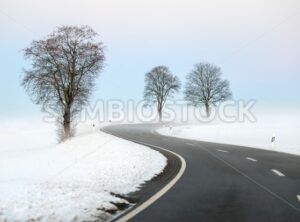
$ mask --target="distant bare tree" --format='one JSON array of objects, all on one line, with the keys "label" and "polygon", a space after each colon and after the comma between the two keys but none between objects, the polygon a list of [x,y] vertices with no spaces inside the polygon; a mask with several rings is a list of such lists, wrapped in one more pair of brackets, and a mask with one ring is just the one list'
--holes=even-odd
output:
[{"label": "distant bare tree", "polygon": [[55,114],[62,130],[61,141],[72,136],[73,129],[72,122],[83,106],[87,104],[90,95],[95,84],[95,80],[98,76],[103,67],[104,58],[103,46],[102,42],[97,40],[97,33],[87,26],[61,26],[56,28],[52,34],[48,35],[45,39],[32,42],[30,47],[24,49],[24,54],[25,58],[31,60],[32,64],[30,69],[24,70],[24,76],[22,80],[22,84],[31,97],[34,103],[41,105],[43,111],[51,112]]},{"label": "distant bare tree", "polygon": [[157,109],[159,116],[159,120],[162,121],[162,110],[167,99],[173,95],[174,93],[179,91],[180,87],[180,82],[177,77],[172,74],[167,67],[163,66],[158,66],[154,68],[149,72],[145,74],[145,79],[144,100],[145,100],[147,104],[151,104],[156,103]]},{"label": "distant bare tree", "polygon": [[206,63],[200,63],[195,65],[195,66],[191,73],[188,74],[187,78],[187,82],[185,88],[185,99],[191,103],[196,106],[200,106],[204,105],[206,112],[208,118],[210,116],[211,106],[215,106],[219,103],[228,99],[233,95],[230,91],[229,82],[221,79],[221,72],[220,68],[212,64]]}]

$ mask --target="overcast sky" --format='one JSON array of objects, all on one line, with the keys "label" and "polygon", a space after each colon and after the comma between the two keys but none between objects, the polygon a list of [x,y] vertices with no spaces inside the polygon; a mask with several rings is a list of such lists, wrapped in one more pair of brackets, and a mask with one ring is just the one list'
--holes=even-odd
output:
[{"label": "overcast sky", "polygon": [[223,76],[230,81],[235,99],[256,99],[261,106],[285,106],[300,107],[300,0],[218,0],[109,0],[9,0],[0,0],[0,68],[0,99],[1,103],[0,116],[10,116],[33,115],[39,112],[39,107],[31,103],[28,97],[20,86],[20,79],[22,72],[22,67],[26,66],[21,50],[29,45],[32,40],[37,40],[52,32],[53,28],[59,25],[75,25],[86,24],[91,26],[100,36],[106,47],[106,66],[100,77],[92,100],[116,98],[124,100],[129,99],[141,100],[144,83],[144,74],[156,65],[167,65],[174,74],[178,75],[184,84],[186,74],[190,71],[195,63],[203,61],[214,63],[222,68]]}]

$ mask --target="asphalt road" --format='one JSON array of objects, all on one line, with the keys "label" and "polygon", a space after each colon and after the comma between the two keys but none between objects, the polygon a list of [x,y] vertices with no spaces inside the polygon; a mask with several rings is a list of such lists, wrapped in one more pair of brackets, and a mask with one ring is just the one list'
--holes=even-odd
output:
[{"label": "asphalt road", "polygon": [[300,195],[300,176],[300,157],[293,155],[238,146],[210,143],[164,136],[160,135],[155,132],[156,125],[123,125],[106,127],[106,131],[114,135],[123,137],[129,140],[134,140],[158,146],[177,153],[186,160],[186,171],[178,182],[164,195],[154,203],[130,220],[142,222],[152,221],[159,222],[184,222],[201,221],[206,222],[215,221],[241,222],[245,221],[258,222],[262,221],[273,222],[279,221],[286,222],[300,222]]}]

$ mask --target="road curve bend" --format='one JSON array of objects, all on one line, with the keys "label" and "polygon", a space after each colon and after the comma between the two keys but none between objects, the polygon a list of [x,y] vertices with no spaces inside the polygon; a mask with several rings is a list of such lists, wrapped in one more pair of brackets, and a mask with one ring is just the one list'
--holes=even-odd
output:
[{"label": "road curve bend", "polygon": [[247,221],[298,222],[300,221],[300,156],[239,146],[202,142],[159,135],[154,131],[161,125],[153,124],[128,124],[105,127],[104,131],[117,136],[154,147],[160,147],[180,155],[186,161],[186,169],[181,178],[163,195],[142,211],[130,218],[129,221],[150,222],[191,222],[195,221],[214,222],[220,221],[224,222]]}]

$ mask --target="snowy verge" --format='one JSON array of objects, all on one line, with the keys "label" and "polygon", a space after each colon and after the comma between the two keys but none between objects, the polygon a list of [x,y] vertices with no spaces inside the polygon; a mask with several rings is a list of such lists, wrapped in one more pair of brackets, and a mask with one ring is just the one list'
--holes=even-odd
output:
[{"label": "snowy verge", "polygon": [[[276,151],[299,155],[300,155],[300,139],[299,135],[300,129],[300,125],[296,122],[278,122],[274,121],[273,123],[268,122],[246,123],[226,123],[195,125],[191,125],[171,127],[164,127],[156,130],[159,134],[176,137],[195,140],[228,144],[237,145]],[[275,142],[271,143],[272,137],[275,137]]]},{"label": "snowy verge", "polygon": [[[92,221],[96,219],[108,220],[111,216],[106,210],[113,210],[117,207],[113,203],[127,203],[126,200],[112,194],[126,195],[139,189],[142,183],[151,179],[163,170],[167,162],[165,157],[158,152],[146,147],[104,133],[89,124],[88,126],[81,126],[78,135],[69,141],[56,145],[51,145],[54,141],[50,134],[51,130],[40,128],[40,132],[36,131],[23,127],[21,132],[15,130],[1,129],[1,133],[5,138],[0,140],[0,221]],[[29,143],[31,139],[32,149]],[[32,123],[29,128],[33,128]],[[44,140],[44,146],[41,145]]]}]

